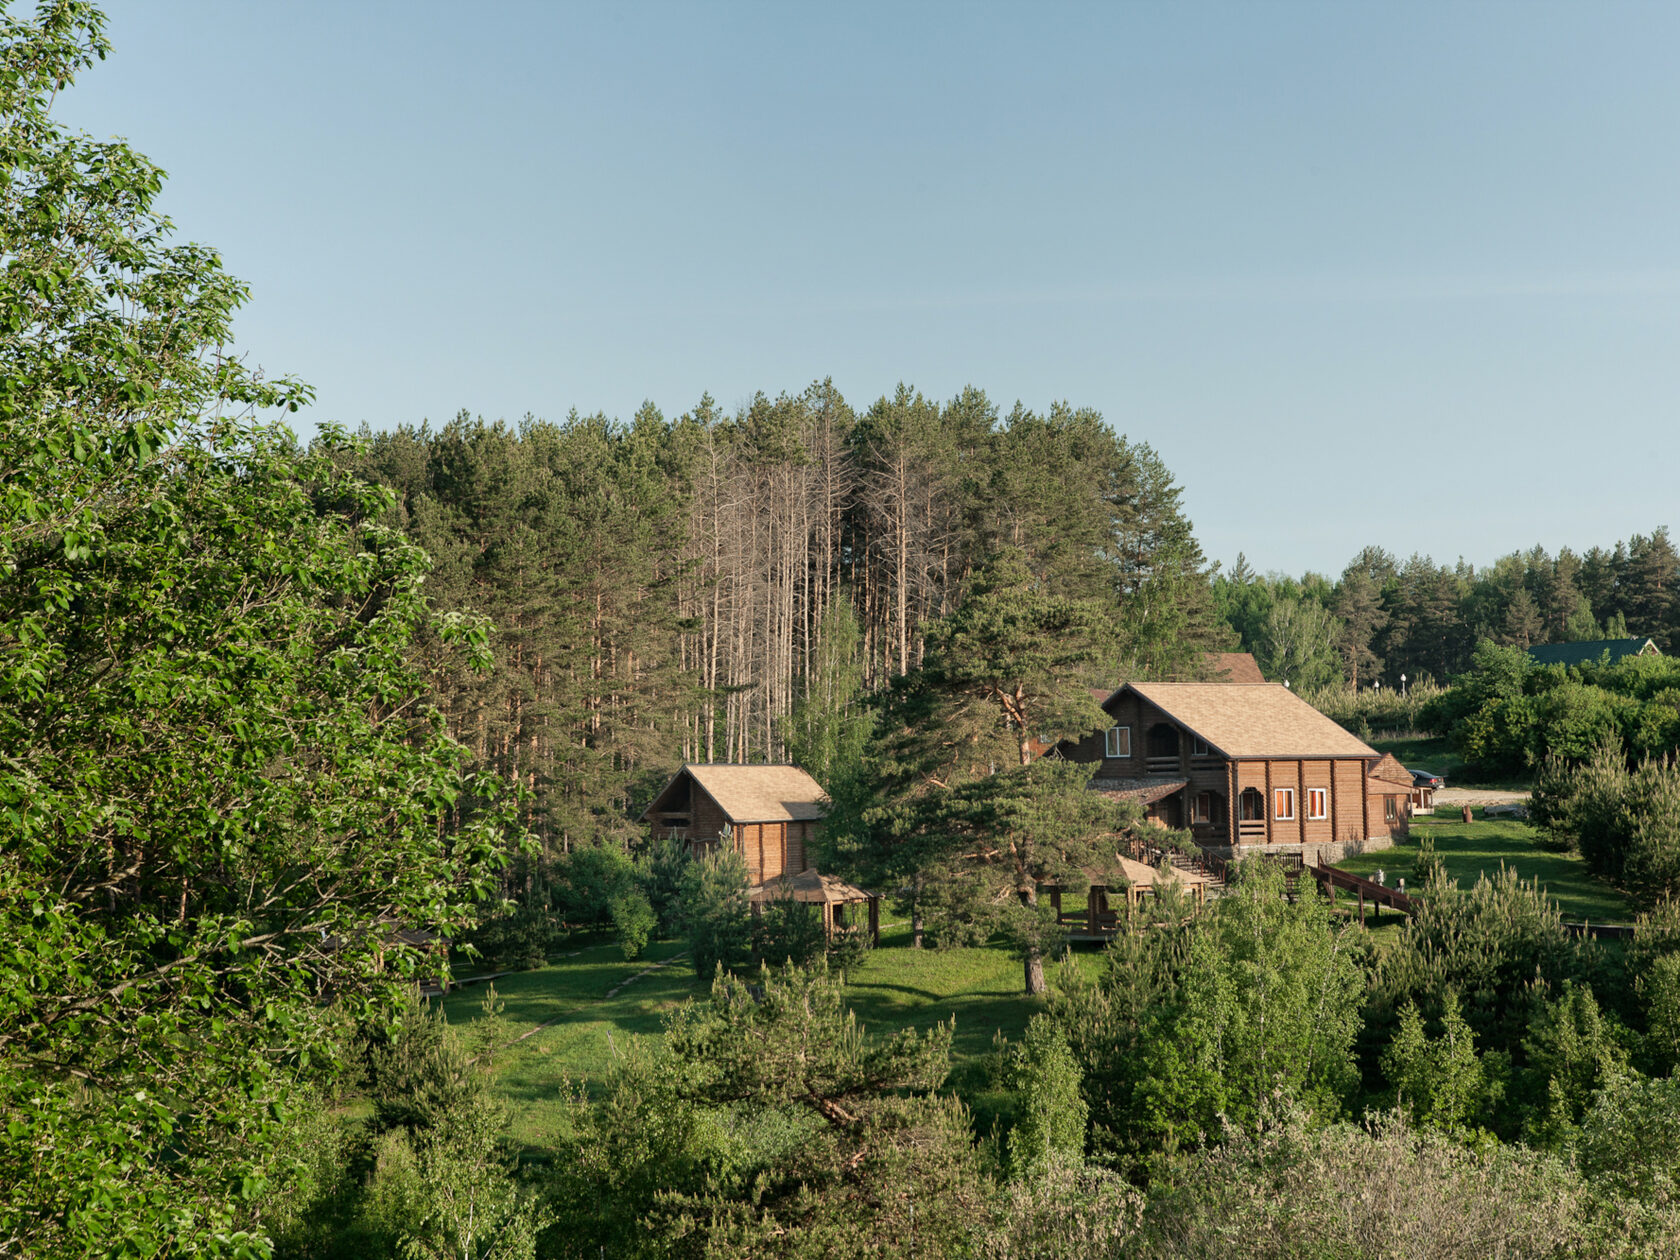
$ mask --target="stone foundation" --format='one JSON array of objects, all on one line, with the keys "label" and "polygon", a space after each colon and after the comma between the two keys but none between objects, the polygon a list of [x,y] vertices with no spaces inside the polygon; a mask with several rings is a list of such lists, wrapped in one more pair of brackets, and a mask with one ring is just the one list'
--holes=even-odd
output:
[{"label": "stone foundation", "polygon": [[1368,852],[1379,852],[1393,847],[1396,839],[1388,834],[1364,839],[1302,844],[1286,844],[1231,846],[1203,846],[1203,852],[1228,862],[1234,862],[1250,856],[1300,856],[1305,865],[1335,865],[1344,858]]}]

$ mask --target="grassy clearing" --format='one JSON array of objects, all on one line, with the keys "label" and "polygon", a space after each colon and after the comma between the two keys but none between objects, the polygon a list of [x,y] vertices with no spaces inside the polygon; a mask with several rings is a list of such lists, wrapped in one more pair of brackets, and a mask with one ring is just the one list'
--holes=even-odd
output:
[{"label": "grassy clearing", "polygon": [[[596,945],[532,971],[504,976],[493,983],[504,1002],[509,1040],[544,1025],[526,1039],[497,1053],[492,1065],[494,1089],[512,1112],[511,1136],[533,1154],[548,1146],[562,1118],[561,1096],[568,1079],[589,1089],[602,1083],[615,1050],[622,1053],[635,1039],[660,1035],[666,1014],[687,1000],[707,994],[711,984],[696,977],[679,941],[654,943],[640,960],[626,963],[615,944]],[[1024,995],[1022,964],[1002,946],[912,951],[907,924],[883,930],[881,944],[847,975],[848,1003],[865,1029],[881,1035],[955,1020],[951,1085],[970,1101],[983,1128],[1010,1100],[994,1091],[987,1067],[998,1034],[1016,1042],[1043,1002]],[[486,986],[474,985],[443,999],[450,1022],[467,1033],[481,1016]],[[1066,966],[1091,969],[1100,964],[1100,951],[1074,952]]]},{"label": "grassy clearing", "polygon": [[[677,941],[653,943],[641,959],[627,962],[616,944],[597,945],[535,970],[504,976],[494,982],[497,994],[504,1002],[509,1040],[553,1020],[527,1039],[497,1052],[493,1061],[494,1089],[511,1110],[513,1139],[529,1148],[544,1148],[560,1122],[562,1093],[567,1079],[587,1085],[601,1081],[614,1048],[624,1049],[634,1037],[660,1034],[664,1013],[704,991]],[[473,985],[443,999],[449,1022],[465,1031],[481,1016],[486,985]],[[667,964],[650,971],[654,963]]]},{"label": "grassy clearing", "polygon": [[1589,873],[1578,855],[1551,852],[1538,847],[1536,830],[1523,821],[1478,819],[1469,824],[1438,817],[1413,819],[1413,839],[1388,850],[1347,858],[1337,865],[1370,878],[1381,868],[1390,887],[1400,877],[1410,878],[1420,838],[1429,835],[1450,876],[1467,888],[1483,873],[1495,876],[1502,865],[1514,868],[1524,880],[1538,880],[1549,896],[1556,900],[1566,918],[1599,922],[1631,922],[1635,914],[1623,894]]}]

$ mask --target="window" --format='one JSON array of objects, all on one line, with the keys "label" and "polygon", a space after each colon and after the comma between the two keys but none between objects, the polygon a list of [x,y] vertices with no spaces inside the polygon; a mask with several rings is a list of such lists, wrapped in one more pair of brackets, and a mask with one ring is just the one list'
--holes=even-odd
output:
[{"label": "window", "polygon": [[1398,810],[1397,797],[1390,795],[1385,797],[1385,821],[1392,823],[1397,822],[1399,815]]},{"label": "window", "polygon": [[1273,791],[1274,803],[1274,819],[1282,821],[1293,820],[1295,816],[1295,791],[1291,788],[1278,788]]},{"label": "window", "polygon": [[1264,798],[1261,792],[1253,787],[1243,789],[1240,798],[1241,821],[1248,822],[1264,822]]},{"label": "window", "polygon": [[1105,756],[1112,758],[1125,758],[1131,756],[1130,740],[1131,730],[1130,726],[1113,726],[1106,731]]},{"label": "window", "polygon": [[1307,816],[1309,820],[1322,820],[1328,818],[1327,799],[1327,789],[1321,788],[1309,788],[1306,793],[1307,797]]},{"label": "window", "polygon": [[1201,792],[1194,797],[1192,819],[1193,823],[1209,824],[1215,821],[1214,793],[1210,792]]},{"label": "window", "polygon": [[1200,737],[1192,735],[1192,757],[1207,757],[1211,755],[1211,751],[1207,742]]}]

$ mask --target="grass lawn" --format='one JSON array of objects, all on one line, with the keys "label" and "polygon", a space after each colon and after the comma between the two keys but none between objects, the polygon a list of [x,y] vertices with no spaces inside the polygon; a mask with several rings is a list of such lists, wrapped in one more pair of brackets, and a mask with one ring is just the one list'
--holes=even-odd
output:
[{"label": "grass lawn", "polygon": [[[642,959],[627,963],[614,943],[587,948],[540,969],[504,976],[494,982],[511,1038],[553,1020],[525,1040],[498,1052],[493,1064],[494,1088],[512,1112],[511,1137],[533,1154],[548,1146],[561,1120],[560,1094],[567,1079],[587,1087],[601,1083],[614,1050],[622,1051],[636,1038],[659,1035],[665,1014],[690,998],[704,996],[711,988],[697,979],[679,941],[652,944]],[[848,1003],[865,1029],[883,1035],[912,1027],[921,1030],[956,1019],[951,1084],[972,1103],[982,1128],[1008,1099],[990,1092],[985,1066],[999,1031],[1015,1042],[1043,1003],[1024,994],[1022,964],[1001,946],[912,951],[907,924],[883,930],[881,942],[847,977]],[[473,985],[443,999],[450,1022],[470,1036],[472,1023],[481,1017],[486,985]],[[1100,965],[1100,952],[1078,951],[1067,965],[1090,969]]]},{"label": "grass lawn", "polygon": [[1473,777],[1465,765],[1451,749],[1444,737],[1418,737],[1404,739],[1373,741],[1371,746],[1379,752],[1392,753],[1409,770],[1427,770],[1443,777],[1448,787],[1472,788],[1527,792],[1532,785],[1527,778],[1507,780],[1481,780]]},{"label": "grass lawn", "polygon": [[1483,872],[1496,876],[1502,864],[1514,868],[1524,880],[1538,880],[1547,893],[1557,901],[1565,918],[1598,922],[1632,922],[1634,913],[1622,893],[1589,873],[1578,855],[1550,852],[1536,846],[1536,831],[1526,823],[1510,820],[1476,820],[1469,824],[1438,817],[1413,819],[1413,840],[1396,845],[1393,849],[1346,858],[1336,865],[1369,878],[1379,869],[1386,871],[1386,882],[1392,887],[1398,877],[1406,877],[1409,883],[1419,841],[1425,834],[1433,837],[1434,846],[1449,875],[1466,888]]}]

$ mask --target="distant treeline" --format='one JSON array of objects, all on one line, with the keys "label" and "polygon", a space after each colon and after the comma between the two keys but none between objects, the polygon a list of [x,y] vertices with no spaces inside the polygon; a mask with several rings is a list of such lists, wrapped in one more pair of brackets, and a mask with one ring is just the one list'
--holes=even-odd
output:
[{"label": "distant treeline", "polygon": [[1018,406],[1005,414],[972,388],[941,404],[903,387],[859,413],[826,381],[793,396],[759,397],[731,416],[706,399],[673,421],[647,406],[626,425],[595,415],[509,426],[468,419],[372,435],[356,469],[396,490],[400,525],[435,558],[427,586],[438,609],[471,608],[493,619],[498,669],[488,678],[457,670],[436,677],[451,730],[488,766],[530,788],[529,823],[554,849],[629,833],[630,809],[682,760],[773,761],[786,758],[785,724],[824,667],[827,611],[847,600],[858,626],[848,668],[869,692],[922,663],[925,627],[958,605],[972,572],[1002,547],[1020,548],[1048,593],[1098,601],[1108,612],[1103,676],[1156,676],[1193,669],[1202,651],[1232,642],[1215,608],[1211,573],[1180,507],[1180,490],[1152,448],[1117,435],[1094,411],[1058,406],[1041,415]]},{"label": "distant treeline", "polygon": [[1541,548],[1509,555],[1480,570],[1461,561],[1448,568],[1418,554],[1403,562],[1379,547],[1364,547],[1335,581],[1313,572],[1299,578],[1254,574],[1240,555],[1234,569],[1212,580],[1217,606],[1246,649],[1254,652],[1267,676],[1307,690],[1339,686],[1363,690],[1377,683],[1390,690],[1428,680],[1441,683],[1467,670],[1479,642],[1524,648],[1548,643],[1636,636],[1652,638],[1665,653],[1680,639],[1680,604],[1675,595],[1680,559],[1665,527],[1604,549],[1596,546],[1579,555],[1564,547],[1554,557]]}]

